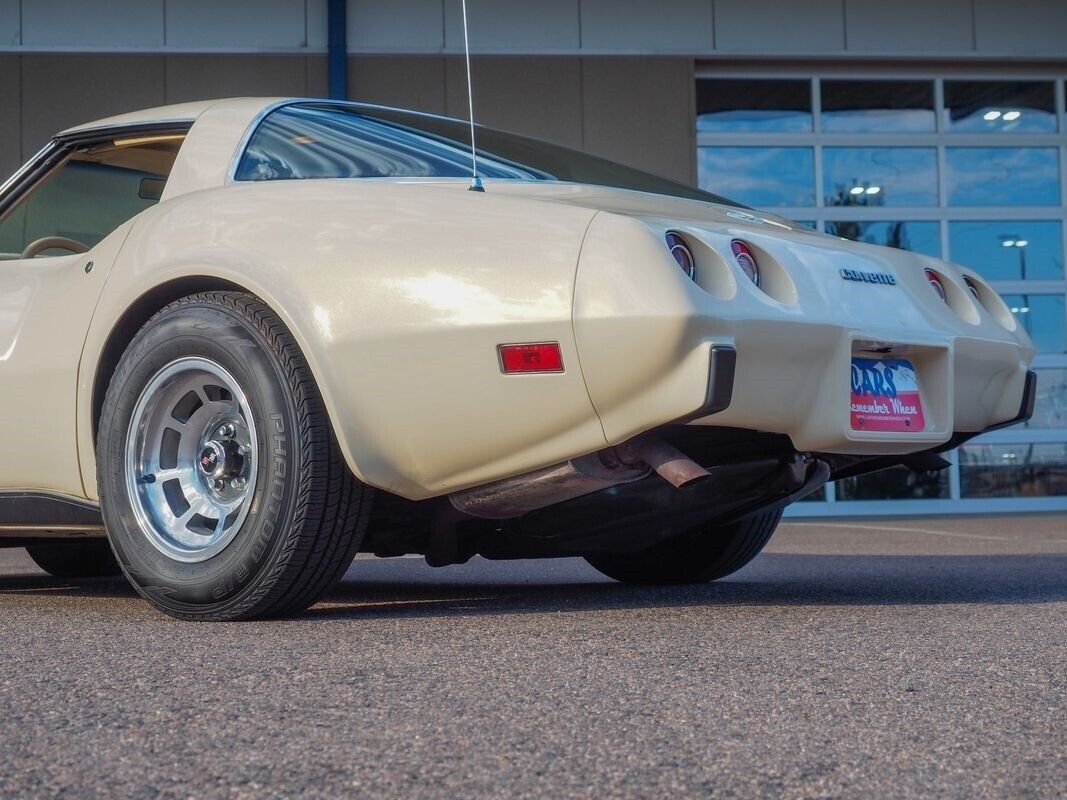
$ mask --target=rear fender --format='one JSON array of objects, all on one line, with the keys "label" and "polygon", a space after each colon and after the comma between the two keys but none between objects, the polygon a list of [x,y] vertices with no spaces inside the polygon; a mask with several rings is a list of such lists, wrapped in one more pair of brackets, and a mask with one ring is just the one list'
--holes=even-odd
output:
[{"label": "rear fender", "polygon": [[[291,331],[311,367],[348,464],[362,481],[416,500],[520,473],[604,447],[605,439],[581,374],[571,318],[574,280],[582,238],[595,211],[466,191],[460,187],[365,181],[328,180],[240,184],[184,195],[143,214],[116,262],[89,333],[80,380],[81,461],[87,489],[95,495],[91,397],[92,380],[106,339],[127,308],[155,286],[196,274],[243,287],[269,304]],[[497,352],[499,343],[559,341],[565,369],[562,373],[518,376],[501,373]]]}]

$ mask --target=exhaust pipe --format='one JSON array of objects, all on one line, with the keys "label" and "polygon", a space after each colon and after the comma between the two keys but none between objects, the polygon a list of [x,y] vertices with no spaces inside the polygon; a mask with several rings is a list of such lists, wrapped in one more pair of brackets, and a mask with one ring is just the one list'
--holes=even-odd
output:
[{"label": "exhaust pipe", "polygon": [[449,499],[456,509],[469,515],[490,519],[505,519],[515,517],[588,494],[645,478],[654,470],[677,489],[709,477],[710,473],[672,446],[657,437],[642,435],[617,446],[573,459],[565,463],[451,494]]},{"label": "exhaust pipe", "polygon": [[676,488],[687,486],[711,476],[709,472],[671,445],[656,436],[644,435],[630,440],[615,449],[622,454],[624,460],[646,464]]}]

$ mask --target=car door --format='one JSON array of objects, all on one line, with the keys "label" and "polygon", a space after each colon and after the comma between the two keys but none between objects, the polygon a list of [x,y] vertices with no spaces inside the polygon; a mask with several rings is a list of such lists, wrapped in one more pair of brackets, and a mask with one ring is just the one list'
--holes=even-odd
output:
[{"label": "car door", "polygon": [[79,360],[89,324],[107,276],[137,214],[157,201],[179,143],[170,141],[163,156],[124,151],[119,137],[112,136],[79,144],[57,144],[0,197],[0,491],[39,490],[84,497],[77,450],[76,405]]}]

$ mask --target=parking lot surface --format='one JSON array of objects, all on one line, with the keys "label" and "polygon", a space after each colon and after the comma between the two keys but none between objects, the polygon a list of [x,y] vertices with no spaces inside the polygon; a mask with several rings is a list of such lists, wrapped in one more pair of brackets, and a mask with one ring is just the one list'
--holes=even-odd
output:
[{"label": "parking lot surface", "polygon": [[46,577],[21,550],[0,550],[0,797],[268,797],[272,796],[537,797],[1064,797],[1067,785],[1067,519],[1061,516],[799,522],[783,524],[763,555],[737,574],[712,585],[639,590],[611,583],[578,560],[485,562],[434,570],[415,559],[357,559],[340,587],[302,617],[282,621],[191,625],[155,613],[119,580],[74,582]]}]

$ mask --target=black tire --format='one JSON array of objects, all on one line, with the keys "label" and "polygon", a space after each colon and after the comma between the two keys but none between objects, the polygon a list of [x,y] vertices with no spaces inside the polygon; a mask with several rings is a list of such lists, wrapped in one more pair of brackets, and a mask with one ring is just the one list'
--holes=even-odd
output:
[{"label": "black tire", "polygon": [[106,540],[102,539],[91,540],[35,545],[26,547],[27,552],[38,567],[53,576],[63,578],[83,578],[117,576],[121,571]]},{"label": "black tire", "polygon": [[[289,615],[307,608],[338,581],[350,564],[364,532],[371,490],[351,475],[337,444],[322,400],[306,362],[285,325],[261,300],[239,292],[208,292],[180,299],[156,314],[131,341],[111,381],[102,410],[97,441],[98,486],[104,520],[116,558],[134,588],[160,610],[177,618],[197,620],[235,620]],[[247,397],[259,443],[254,458],[256,480],[244,521],[223,550],[197,563],[185,563],[160,550],[138,523],[126,478],[126,445],[131,416],[143,390],[165,366],[188,356],[209,359],[229,372]]]},{"label": "black tire", "polygon": [[629,554],[600,554],[586,556],[587,562],[603,574],[620,582],[644,585],[662,585],[704,583],[726,576],[738,570],[758,555],[773,534],[782,515],[782,509],[760,513],[721,525],[706,525],[664,541],[646,550]]}]

